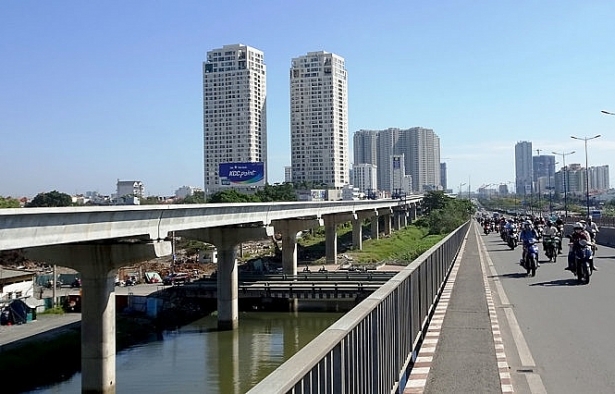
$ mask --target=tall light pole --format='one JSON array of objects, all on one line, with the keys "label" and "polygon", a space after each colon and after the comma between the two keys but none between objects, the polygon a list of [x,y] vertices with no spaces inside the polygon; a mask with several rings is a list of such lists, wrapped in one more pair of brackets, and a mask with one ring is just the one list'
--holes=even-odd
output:
[{"label": "tall light pole", "polygon": [[571,138],[584,141],[585,155],[585,164],[586,186],[586,193],[587,211],[587,215],[588,219],[590,216],[590,212],[589,189],[589,177],[588,158],[587,145],[587,141],[598,138],[602,135],[599,134],[592,137],[586,137],[580,138],[582,137],[571,136]]},{"label": "tall light pole", "polygon": [[558,153],[559,152],[552,151],[553,154],[562,156],[562,159],[564,171],[563,181],[564,191],[565,216],[566,219],[568,216],[567,205],[567,201],[568,179],[568,171],[566,166],[565,157],[567,156],[575,153],[575,151]]},{"label": "tall light pole", "polygon": [[601,113],[609,115],[614,115],[615,117],[615,113],[609,112],[610,111],[601,110]]},{"label": "tall light pole", "polygon": [[[553,186],[551,180],[554,176],[552,173],[552,168],[549,164],[549,177],[548,181],[549,187],[548,185],[549,191],[549,214],[551,218],[553,215],[553,205],[552,194]],[[555,162],[554,165],[560,164],[559,163],[559,162]]]},{"label": "tall light pole", "polygon": [[466,185],[466,183],[460,183],[459,188],[459,198],[462,198],[462,186]]}]

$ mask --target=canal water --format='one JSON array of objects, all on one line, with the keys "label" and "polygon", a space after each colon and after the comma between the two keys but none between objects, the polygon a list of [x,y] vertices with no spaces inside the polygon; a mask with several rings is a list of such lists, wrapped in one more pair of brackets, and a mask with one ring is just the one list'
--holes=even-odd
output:
[{"label": "canal water", "polygon": [[[241,312],[239,322],[239,329],[232,331],[216,331],[217,321],[215,316],[209,316],[174,331],[164,332],[162,338],[124,350],[116,355],[116,393],[191,393],[234,394],[245,393],[344,314],[333,312],[302,312],[298,313],[268,312]],[[81,393],[81,374],[77,373],[68,380],[51,386],[34,390],[29,393]]]}]

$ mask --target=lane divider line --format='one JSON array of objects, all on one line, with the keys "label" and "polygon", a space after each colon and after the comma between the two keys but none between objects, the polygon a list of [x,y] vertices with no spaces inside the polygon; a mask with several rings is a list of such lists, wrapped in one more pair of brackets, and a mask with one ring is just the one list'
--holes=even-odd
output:
[{"label": "lane divider line", "polygon": [[[501,333],[494,302],[491,292],[487,274],[487,268],[494,279],[493,281],[499,296],[500,304],[507,305],[503,308],[522,366],[535,367],[535,363],[512,308],[501,283],[494,265],[488,253],[485,245],[478,232],[475,227],[475,233],[479,246],[479,253],[487,297],[490,317],[492,317],[492,329],[496,350],[496,355],[500,372],[500,379],[502,383],[502,393],[514,392],[514,388],[512,384],[512,380],[507,362]],[[533,373],[531,374],[524,374],[533,394],[547,393],[539,373]]]}]

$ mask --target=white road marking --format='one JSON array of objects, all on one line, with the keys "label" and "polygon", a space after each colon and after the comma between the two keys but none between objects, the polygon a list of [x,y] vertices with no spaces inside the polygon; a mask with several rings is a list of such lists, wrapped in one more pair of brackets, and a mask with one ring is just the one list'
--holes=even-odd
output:
[{"label": "white road marking", "polygon": [[[536,367],[535,362],[517,320],[513,310],[510,306],[509,301],[499,280],[494,281],[501,304],[506,306],[503,307],[521,363],[525,367]],[[539,373],[524,373],[532,393],[547,393]],[[486,262],[493,277],[498,278],[497,272],[490,258],[483,241],[479,236],[475,227],[475,232],[479,245],[479,255],[482,263]]]}]

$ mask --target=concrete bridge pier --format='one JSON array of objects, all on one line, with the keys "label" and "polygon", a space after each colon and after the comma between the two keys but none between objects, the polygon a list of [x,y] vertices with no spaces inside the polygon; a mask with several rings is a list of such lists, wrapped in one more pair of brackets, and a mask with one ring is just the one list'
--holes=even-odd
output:
[{"label": "concrete bridge pier", "polygon": [[276,233],[281,233],[282,237],[282,255],[283,273],[288,275],[297,276],[297,236],[301,231],[324,226],[324,219],[290,219],[286,220],[273,221],[272,224]]},{"label": "concrete bridge pier", "polygon": [[357,220],[358,218],[356,214],[332,214],[323,216],[325,225],[325,249],[326,255],[325,260],[327,265],[337,265],[337,224],[353,220]]},{"label": "concrete bridge pier", "polygon": [[370,230],[371,232],[371,239],[375,240],[379,239],[379,229],[380,231],[379,224],[379,212],[377,211],[376,210],[375,215],[371,216]]},{"label": "concrete bridge pier", "polygon": [[407,226],[407,220],[406,222],[407,215],[406,217],[407,213],[404,209],[395,209],[393,215],[393,226],[395,231],[398,231]]},{"label": "concrete bridge pier", "polygon": [[383,217],[383,231],[385,235],[390,235],[392,231],[392,221],[391,223],[392,215],[392,211],[389,207],[389,209],[380,210],[379,215]]},{"label": "concrete bridge pier", "polygon": [[358,217],[352,219],[352,240],[353,248],[357,250],[362,250],[363,232],[362,224],[364,220],[369,218],[376,217],[377,213],[371,212],[360,212],[355,215]]},{"label": "concrete bridge pier", "polygon": [[137,262],[172,254],[171,242],[163,241],[149,243],[131,242],[113,243],[56,245],[26,249],[26,257],[38,261],[43,261],[75,269],[79,272],[82,283],[81,311],[82,315],[81,328],[81,343],[82,393],[91,393],[112,394],[116,392],[116,366],[115,362],[116,346],[115,278],[117,268]]},{"label": "concrete bridge pier", "polygon": [[410,204],[408,214],[410,222],[411,223],[417,219],[417,205],[415,204]]},{"label": "concrete bridge pier", "polygon": [[235,330],[238,326],[238,274],[236,245],[247,241],[265,239],[273,235],[273,227],[268,226],[254,227],[241,227],[229,226],[227,227],[217,227],[183,231],[177,232],[180,236],[203,241],[215,245],[218,251],[217,292],[218,330]]}]

